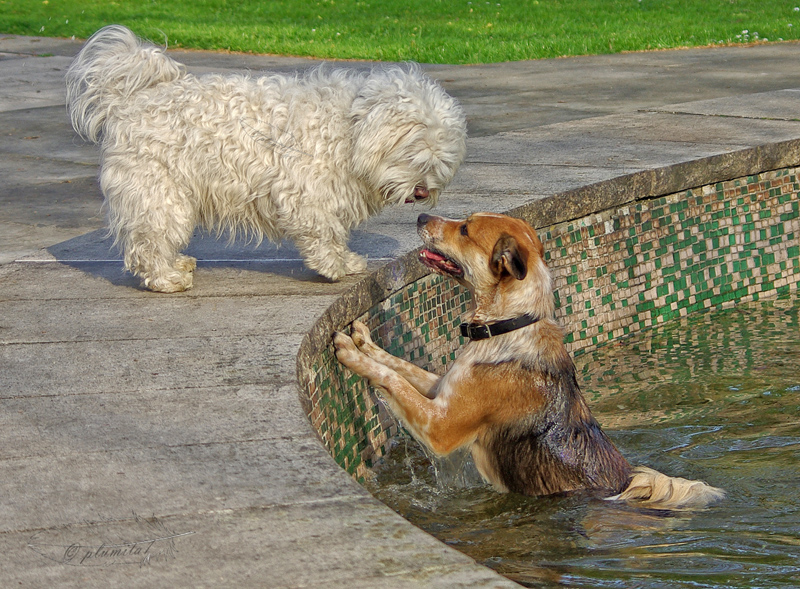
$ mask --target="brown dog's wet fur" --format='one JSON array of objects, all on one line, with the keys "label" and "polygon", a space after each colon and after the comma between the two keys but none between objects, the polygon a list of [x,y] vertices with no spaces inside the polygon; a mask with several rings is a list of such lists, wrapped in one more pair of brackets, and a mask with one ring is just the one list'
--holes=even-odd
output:
[{"label": "brown dog's wet fur", "polygon": [[445,376],[439,377],[391,355],[374,344],[365,325],[355,322],[350,336],[338,332],[333,339],[339,361],[380,389],[394,414],[402,421],[411,434],[436,454],[445,455],[460,447],[469,447],[479,472],[499,490],[535,496],[584,490],[595,491],[613,499],[643,502],[650,506],[670,509],[701,507],[721,498],[725,493],[701,482],[669,477],[647,468],[633,468],[608,438],[590,412],[577,383],[574,364],[563,343],[564,332],[553,316],[555,309],[550,274],[544,262],[543,247],[534,230],[524,221],[501,215],[477,213],[464,220],[452,220],[421,214],[417,228],[425,245],[419,260],[436,272],[453,278],[470,289],[476,306],[472,322],[486,324],[527,315],[538,317],[537,322],[501,335],[469,342]]}]

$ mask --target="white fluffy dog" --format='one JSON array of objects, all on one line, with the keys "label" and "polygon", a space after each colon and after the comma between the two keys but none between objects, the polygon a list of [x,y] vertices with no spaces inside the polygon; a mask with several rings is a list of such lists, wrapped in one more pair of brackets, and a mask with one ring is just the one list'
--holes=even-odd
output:
[{"label": "white fluffy dog", "polygon": [[320,67],[296,76],[192,75],[157,47],[144,43],[125,27],[109,25],[88,40],[66,73],[68,111],[75,131],[101,147],[100,185],[107,201],[111,231],[124,254],[125,267],[142,278],[147,289],[171,293],[191,288],[196,259],[181,254],[197,225],[278,241],[286,236],[294,241],[309,268],[332,280],[366,269],[366,261],[346,248],[350,230],[388,204],[426,200],[434,204],[465,156],[466,118],[458,103],[415,66],[386,66],[366,72]]}]

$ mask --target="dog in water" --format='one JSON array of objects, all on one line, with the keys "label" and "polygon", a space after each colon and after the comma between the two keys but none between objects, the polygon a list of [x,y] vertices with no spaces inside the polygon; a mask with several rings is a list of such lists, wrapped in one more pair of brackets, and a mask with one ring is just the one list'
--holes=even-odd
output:
[{"label": "dog in water", "polygon": [[701,507],[722,498],[725,492],[701,482],[669,477],[646,467],[633,468],[609,439],[591,413],[579,389],[574,364],[563,343],[563,331],[554,318],[555,306],[550,274],[544,262],[543,247],[534,230],[524,221],[497,214],[477,213],[462,221],[421,214],[417,229],[424,243],[419,260],[437,273],[453,278],[470,290],[476,307],[471,322],[462,325],[462,334],[470,340],[445,375],[440,377],[391,355],[374,344],[365,325],[355,321],[350,336],[338,332],[333,338],[338,360],[381,391],[391,410],[403,423],[410,433],[437,455],[445,455],[461,447],[469,447],[478,470],[497,490],[536,496],[584,490],[595,491],[611,499],[638,501],[655,508],[673,509]]},{"label": "dog in water", "polygon": [[308,267],[331,280],[366,270],[366,261],[346,248],[351,228],[393,203],[427,201],[433,204],[453,177],[465,154],[466,118],[458,103],[414,65],[377,67],[368,72],[320,67],[296,76],[192,75],[157,47],[144,43],[122,25],[100,29],[86,43],[66,73],[68,111],[75,131],[101,147],[100,185],[108,208],[111,232],[123,252],[126,269],[141,277],[146,288],[166,293],[191,288],[196,260],[181,253],[198,225],[216,230],[279,241],[286,236],[295,243]]}]

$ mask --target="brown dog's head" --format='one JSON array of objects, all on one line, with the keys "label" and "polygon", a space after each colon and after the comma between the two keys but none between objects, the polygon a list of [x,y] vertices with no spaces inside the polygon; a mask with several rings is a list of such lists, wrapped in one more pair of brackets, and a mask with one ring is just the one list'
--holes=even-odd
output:
[{"label": "brown dog's head", "polygon": [[543,259],[544,255],[543,246],[535,231],[524,221],[503,215],[487,213],[476,213],[464,220],[454,220],[423,214],[418,217],[418,232],[426,247],[420,253],[420,261],[437,273],[452,277],[467,286],[476,297],[479,310],[483,310],[488,319],[498,319],[521,313],[536,313],[543,317],[553,314],[553,300],[550,276]]}]

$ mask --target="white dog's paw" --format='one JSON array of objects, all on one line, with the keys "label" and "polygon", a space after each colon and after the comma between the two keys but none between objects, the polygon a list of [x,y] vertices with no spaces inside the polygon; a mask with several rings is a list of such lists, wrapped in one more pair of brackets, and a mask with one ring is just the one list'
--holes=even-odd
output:
[{"label": "white dog's paw", "polygon": [[183,272],[193,272],[196,268],[196,258],[188,256],[183,254],[179,254],[176,259],[175,266],[178,271]]},{"label": "white dog's paw", "polygon": [[306,267],[317,272],[317,273],[333,282],[340,281],[346,274],[346,267],[344,262],[340,257],[330,256],[323,259],[306,258],[305,263]]},{"label": "white dog's paw", "polygon": [[367,268],[367,262],[365,258],[353,252],[347,252],[345,255],[345,268],[346,274],[357,274],[365,272]]},{"label": "white dog's paw", "polygon": [[144,276],[144,283],[145,287],[152,291],[166,293],[173,293],[180,292],[191,289],[193,285],[193,273],[189,271],[172,270],[156,277],[148,276]]}]

